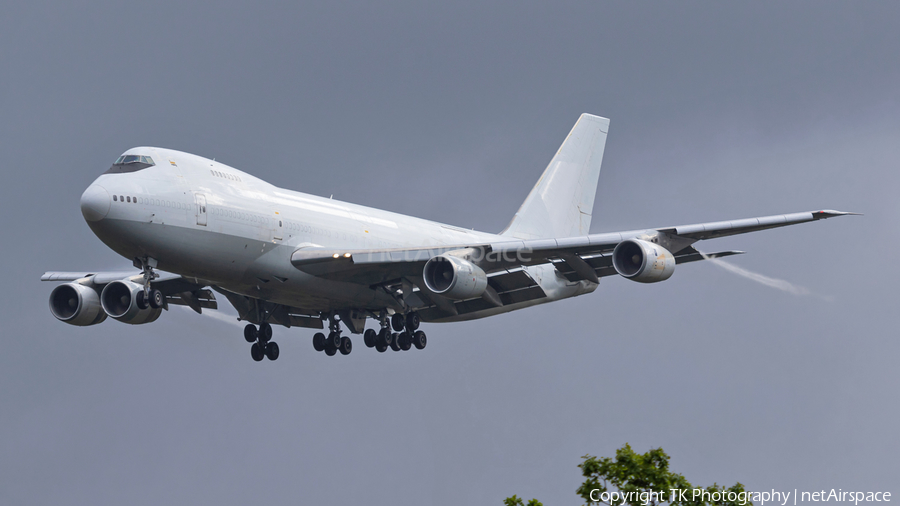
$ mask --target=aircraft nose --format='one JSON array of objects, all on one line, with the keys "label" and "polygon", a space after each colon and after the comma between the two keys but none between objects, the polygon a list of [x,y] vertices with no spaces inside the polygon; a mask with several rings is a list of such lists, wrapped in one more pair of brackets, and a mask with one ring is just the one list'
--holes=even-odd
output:
[{"label": "aircraft nose", "polygon": [[106,189],[99,185],[93,184],[86,189],[82,196],[80,201],[82,213],[84,217],[87,221],[99,221],[106,217],[109,211],[111,204],[111,198]]}]

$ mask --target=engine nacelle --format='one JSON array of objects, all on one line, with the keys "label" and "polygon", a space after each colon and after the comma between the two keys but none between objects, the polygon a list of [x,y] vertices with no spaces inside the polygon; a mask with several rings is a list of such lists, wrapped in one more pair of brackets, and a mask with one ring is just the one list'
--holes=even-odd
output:
[{"label": "engine nacelle", "polygon": [[149,307],[142,309],[137,305],[137,295],[144,290],[141,285],[128,281],[114,281],[107,284],[101,293],[100,300],[104,311],[113,318],[124,323],[135,324],[149,323],[155,321],[161,313],[162,309]]},{"label": "engine nacelle", "polygon": [[672,276],[676,265],[674,257],[668,250],[656,244],[636,239],[629,239],[618,244],[613,252],[613,265],[618,274],[634,281],[645,283],[651,283],[665,280]]},{"label": "engine nacelle", "polygon": [[72,325],[81,326],[87,326],[102,323],[108,315],[102,310],[99,294],[93,288],[76,283],[66,283],[56,287],[50,294],[50,309],[53,315],[59,320]]},{"label": "engine nacelle", "polygon": [[450,255],[445,254],[430,258],[423,268],[424,281],[428,289],[433,292],[455,300],[464,300],[479,297],[483,294],[487,286],[487,277],[484,271],[479,267],[466,260]]}]

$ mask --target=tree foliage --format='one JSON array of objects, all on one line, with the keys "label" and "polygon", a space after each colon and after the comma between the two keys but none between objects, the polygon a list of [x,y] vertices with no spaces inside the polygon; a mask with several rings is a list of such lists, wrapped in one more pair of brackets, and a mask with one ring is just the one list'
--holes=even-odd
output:
[{"label": "tree foliage", "polygon": [[[636,453],[627,443],[616,451],[615,458],[584,455],[584,460],[579,466],[585,479],[576,492],[589,505],[604,504],[611,506],[753,506],[750,497],[740,482],[728,488],[714,484],[705,488],[692,486],[682,475],[669,470],[669,456],[660,448],[652,449],[643,454]],[[521,499],[514,495],[504,500],[504,506],[526,506]],[[527,506],[542,506],[536,499],[532,499]]]},{"label": "tree foliage", "polygon": [[514,496],[509,497],[504,500],[504,506],[543,506],[543,504],[536,499],[532,499],[528,501],[527,505],[524,503],[522,498],[517,497],[517,495],[512,495]]}]

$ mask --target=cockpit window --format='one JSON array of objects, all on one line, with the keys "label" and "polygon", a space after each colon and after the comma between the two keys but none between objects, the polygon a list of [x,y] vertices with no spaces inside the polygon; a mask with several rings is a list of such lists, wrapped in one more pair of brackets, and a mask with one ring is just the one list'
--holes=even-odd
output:
[{"label": "cockpit window", "polygon": [[156,165],[150,156],[138,155],[123,155],[116,159],[116,160],[112,166],[106,173],[119,173],[134,172]]},{"label": "cockpit window", "polygon": [[151,166],[156,165],[153,161],[149,156],[135,155],[123,155],[116,160],[115,165],[119,165],[137,163],[142,163]]}]

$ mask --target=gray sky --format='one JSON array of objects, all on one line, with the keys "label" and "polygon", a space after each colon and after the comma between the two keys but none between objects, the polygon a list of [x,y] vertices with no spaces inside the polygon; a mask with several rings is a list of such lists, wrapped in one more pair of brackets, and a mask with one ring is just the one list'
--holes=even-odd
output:
[{"label": "gray sky", "polygon": [[[0,10],[0,125],[6,181],[1,190],[4,277],[0,369],[0,503],[7,504],[435,504],[496,504],[512,493],[554,504],[575,504],[581,454],[609,455],[627,441],[639,452],[661,445],[672,457],[672,468],[698,485],[743,483],[753,490],[897,490],[899,345],[896,331],[900,112],[899,7],[896,2],[452,2],[437,6],[415,2],[151,3],[35,1],[6,3]],[[237,327],[176,308],[151,325],[72,328],[53,319],[46,306],[52,285],[37,281],[44,270],[116,269],[129,266],[91,234],[77,207],[80,194],[123,150],[140,145],[164,146],[209,156],[285,187],[488,231],[502,230],[582,111],[612,118],[591,230],[601,232],[829,208],[867,213],[864,217],[843,218],[704,243],[705,250],[748,250],[730,263],[807,288],[811,295],[792,295],[745,279],[709,263],[682,266],[669,281],[651,286],[608,277],[592,295],[474,322],[426,326],[430,342],[425,352],[379,354],[360,345],[350,357],[329,357],[312,349],[310,330],[275,329],[283,356],[276,362],[254,363]]]}]

